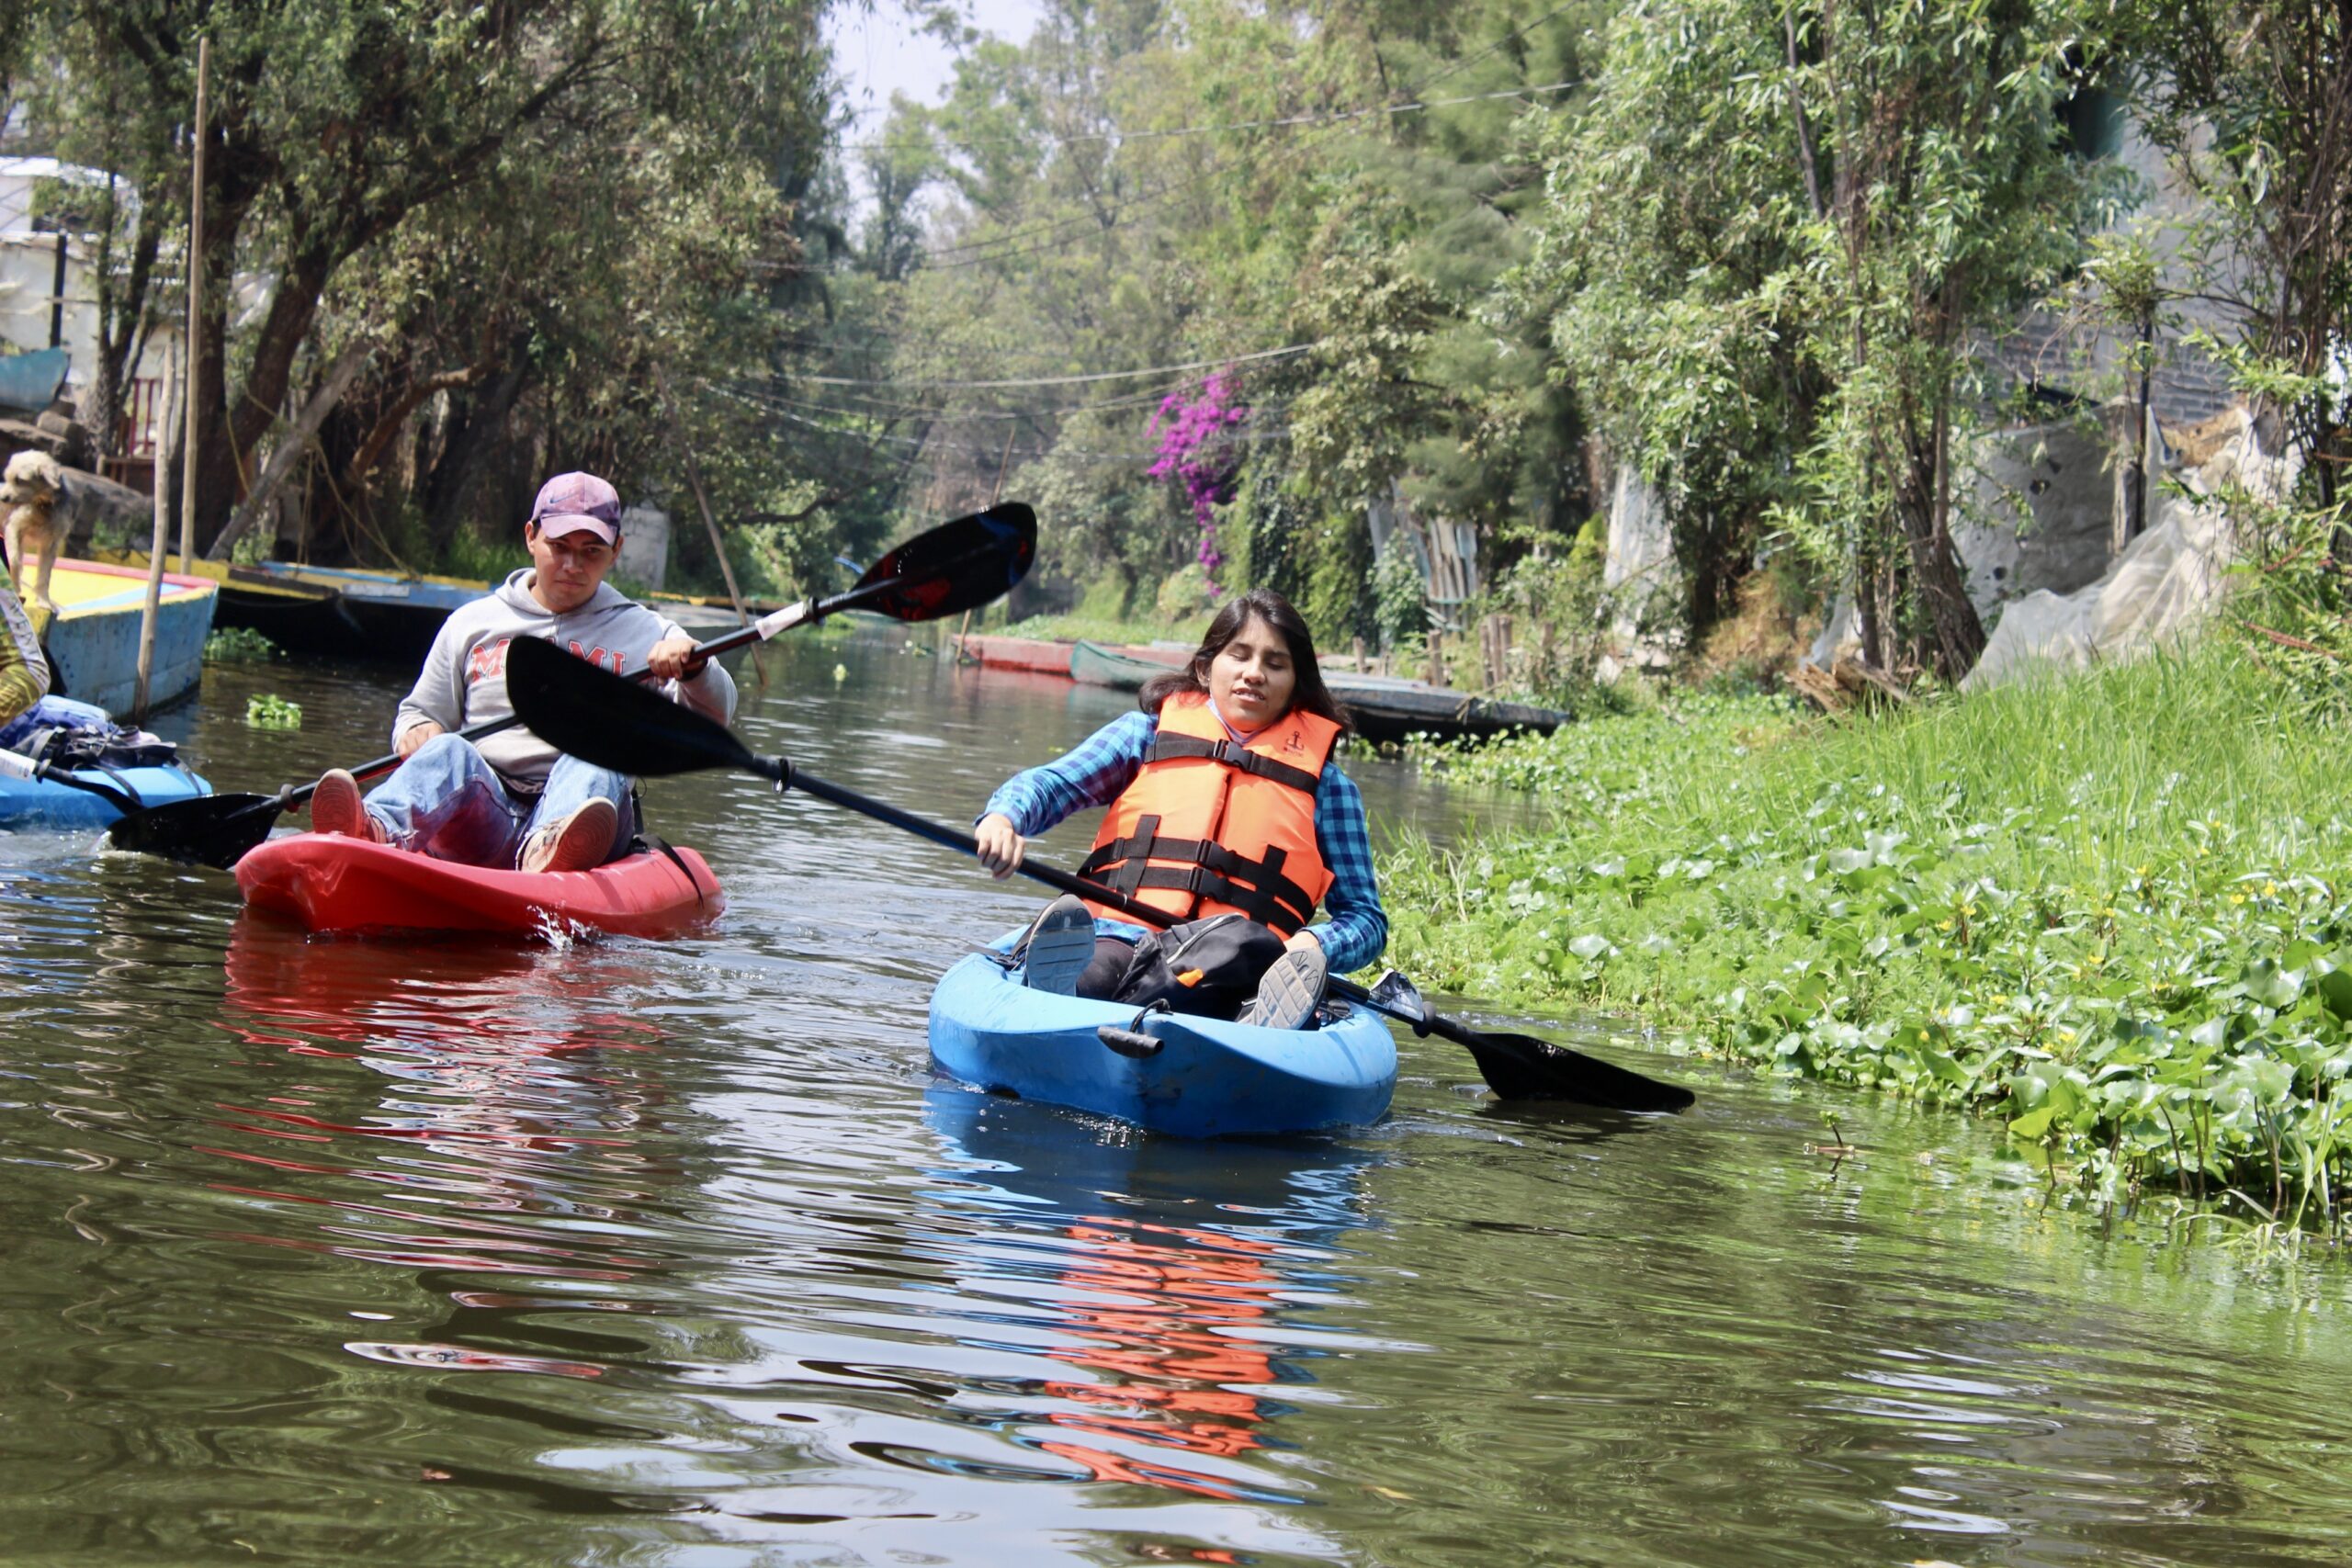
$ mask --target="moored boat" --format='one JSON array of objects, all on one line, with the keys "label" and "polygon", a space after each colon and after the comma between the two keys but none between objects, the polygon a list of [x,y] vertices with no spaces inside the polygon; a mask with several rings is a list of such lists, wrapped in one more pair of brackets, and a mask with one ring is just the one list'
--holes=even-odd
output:
[{"label": "moored boat", "polygon": [[1152,649],[1142,649],[1098,644],[1081,639],[1071,645],[1069,665],[1070,677],[1080,683],[1099,685],[1125,691],[1137,691],[1150,678],[1182,668],[1187,656],[1182,652]]},{"label": "moored boat", "polygon": [[[1302,1132],[1376,1122],[1387,1110],[1398,1074],[1396,1044],[1385,1024],[1369,1010],[1331,1004],[1316,1028],[1271,1030],[1215,1019],[1155,1011],[1139,1019],[1136,1008],[1031,990],[987,953],[974,953],[951,965],[933,989],[928,1032],[933,1064],[945,1075],[977,1087],[1109,1115],[1157,1131],[1191,1137]],[[1103,1026],[1148,1036],[1149,1047],[1105,1043]]]},{"label": "moored boat", "polygon": [[[119,714],[135,706],[138,660],[146,585],[145,570],[63,557],[55,562],[49,591],[58,611],[35,618],[52,664],[52,691]],[[150,709],[166,706],[193,692],[201,676],[203,649],[217,606],[217,585],[202,578],[166,572],[161,592],[149,693]]]},{"label": "moored boat", "polygon": [[[1486,737],[1523,729],[1545,734],[1572,719],[1573,715],[1555,709],[1480,696],[1408,679],[1373,675],[1324,666],[1325,683],[1348,710],[1359,734],[1374,742],[1392,742],[1419,732],[1442,738]],[[1073,682],[1137,692],[1148,679],[1181,667],[1186,655],[1181,650],[1102,645],[1080,639],[1071,644],[1027,644],[1027,639],[974,638],[969,644],[1022,643],[1009,654],[990,645],[981,649],[984,662],[1026,661],[1020,668],[1050,669],[1057,656],[1035,650],[1067,647],[1068,673]]]},{"label": "moored boat", "polygon": [[965,662],[976,662],[983,666],[1069,677],[1071,672],[1071,643],[1041,639],[976,634],[959,638],[960,657]]},{"label": "moored boat", "polygon": [[646,937],[679,935],[717,919],[726,905],[718,881],[696,852],[679,847],[674,861],[660,851],[644,851],[588,872],[537,873],[465,865],[345,836],[302,833],[270,840],[244,854],[235,865],[239,886],[250,907],[291,918],[313,932],[356,933],[376,931],[496,932],[518,936],[585,931]]}]

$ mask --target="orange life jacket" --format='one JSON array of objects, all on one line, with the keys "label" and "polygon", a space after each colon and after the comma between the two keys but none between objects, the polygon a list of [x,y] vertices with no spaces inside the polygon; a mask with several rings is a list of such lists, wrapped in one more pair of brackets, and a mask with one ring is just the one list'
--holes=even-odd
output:
[{"label": "orange life jacket", "polygon": [[[1162,703],[1155,739],[1136,776],[1111,807],[1080,873],[1183,920],[1237,911],[1288,937],[1306,924],[1333,880],[1317,844],[1314,804],[1320,773],[1340,729],[1332,720],[1296,709],[1237,745],[1201,693],[1177,693]],[[1098,903],[1095,913],[1113,919],[1128,918]]]}]

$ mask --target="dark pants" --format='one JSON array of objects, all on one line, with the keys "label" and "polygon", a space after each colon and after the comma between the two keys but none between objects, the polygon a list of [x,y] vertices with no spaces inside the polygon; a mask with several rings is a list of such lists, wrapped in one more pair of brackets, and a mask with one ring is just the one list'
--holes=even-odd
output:
[{"label": "dark pants", "polygon": [[1136,943],[1098,934],[1093,956],[1077,982],[1077,996],[1145,1007],[1157,1001],[1180,1013],[1231,1019],[1254,997],[1260,979],[1284,951],[1283,940],[1270,929],[1233,913],[1148,933]]}]

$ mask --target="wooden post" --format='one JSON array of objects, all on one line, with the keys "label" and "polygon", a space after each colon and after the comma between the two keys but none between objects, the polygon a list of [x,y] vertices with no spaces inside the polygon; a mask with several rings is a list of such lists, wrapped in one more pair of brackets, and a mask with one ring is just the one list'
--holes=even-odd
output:
[{"label": "wooden post", "polygon": [[160,599],[170,526],[168,447],[168,434],[176,412],[176,347],[167,343],[160,392],[164,402],[156,424],[156,459],[153,465],[152,541],[142,613],[131,719],[134,725],[143,725],[149,712],[153,656],[160,610]]},{"label": "wooden post", "polygon": [[1442,647],[1442,633],[1433,626],[1427,641],[1427,665],[1425,674],[1428,684],[1442,688],[1447,682]]},{"label": "wooden post", "polygon": [[[1012,442],[1018,427],[1016,423],[1009,423],[1007,438],[988,505],[993,509],[1001,497],[1001,485],[1008,468]],[[973,613],[968,609],[963,614],[955,640],[956,652],[955,662],[960,666],[967,661],[965,650],[965,644]]]},{"label": "wooden post", "polygon": [[187,573],[193,559],[199,453],[198,378],[201,354],[201,331],[204,291],[204,214],[205,142],[208,132],[209,38],[200,38],[197,74],[197,99],[193,149],[185,378],[185,422],[180,543],[180,570]]},{"label": "wooden post", "polygon": [[724,542],[699,475],[699,469],[670,389],[666,370],[656,367],[657,385],[683,457],[691,488],[722,570],[723,578],[741,625],[748,626],[751,619],[726,552]]},{"label": "wooden post", "polygon": [[1361,672],[1366,671],[1366,645],[1364,640],[1360,635],[1353,638],[1352,648],[1353,655],[1353,666],[1356,671]]}]

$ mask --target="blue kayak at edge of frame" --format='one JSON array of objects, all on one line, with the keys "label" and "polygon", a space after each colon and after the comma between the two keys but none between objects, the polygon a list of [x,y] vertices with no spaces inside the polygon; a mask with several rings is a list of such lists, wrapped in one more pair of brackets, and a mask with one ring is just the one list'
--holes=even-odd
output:
[{"label": "blue kayak at edge of frame", "polygon": [[[25,829],[73,829],[107,827],[124,814],[107,797],[51,780],[22,780],[0,773],[0,831]],[[150,807],[213,794],[210,784],[198,774],[173,766],[141,766],[116,770],[112,774],[97,769],[72,769],[73,776],[135,794],[142,805]]]},{"label": "blue kayak at edge of frame", "polygon": [[1398,1073],[1396,1043],[1383,1019],[1365,1009],[1330,1005],[1340,1016],[1320,1028],[1283,1032],[1194,1016],[1153,1012],[1137,1027],[1162,1043],[1157,1054],[1139,1059],[1112,1050],[1095,1033],[1102,1023],[1126,1028],[1136,1017],[1134,1007],[1033,991],[984,954],[974,953],[947,969],[933,990],[928,1021],[932,1058],[940,1072],[968,1084],[1118,1118],[1153,1130],[1190,1137],[1288,1133],[1374,1123],[1388,1109]]}]

